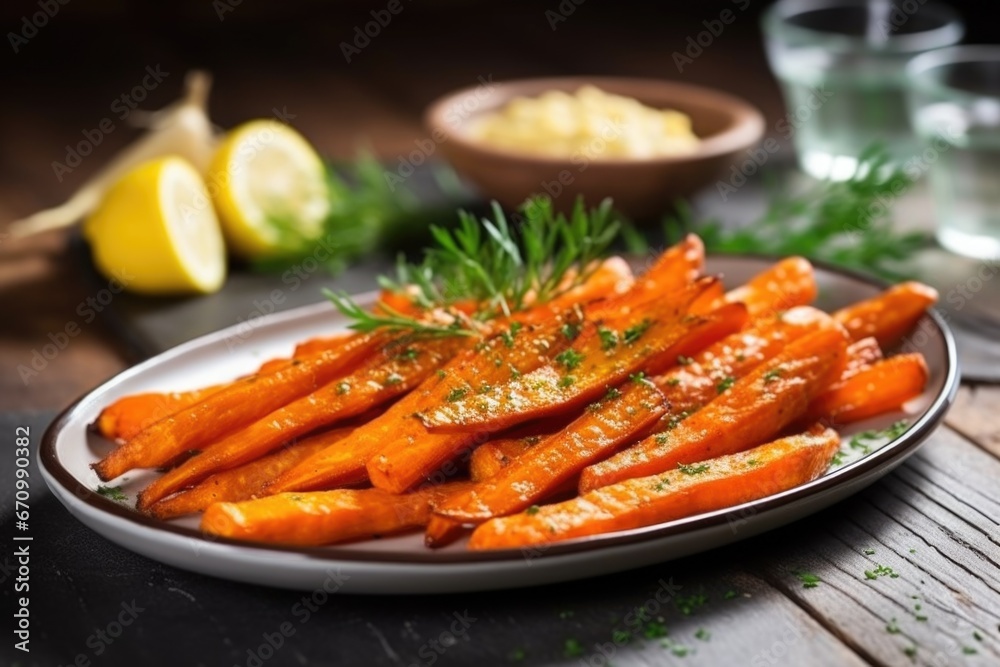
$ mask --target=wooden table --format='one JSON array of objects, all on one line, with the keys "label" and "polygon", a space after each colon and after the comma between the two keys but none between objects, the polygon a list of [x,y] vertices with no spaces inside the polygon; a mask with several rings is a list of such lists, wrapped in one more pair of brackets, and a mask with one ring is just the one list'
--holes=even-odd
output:
[{"label": "wooden table", "polygon": [[[304,657],[367,665],[436,664],[497,664],[506,659],[531,664],[606,664],[596,646],[614,646],[614,665],[707,664],[799,665],[814,664],[984,665],[1000,663],[1000,388],[965,386],[943,427],[899,470],[850,501],[789,527],[711,553],[619,575],[540,589],[444,598],[346,598],[324,607],[269,664],[295,664]],[[597,73],[667,76],[727,88],[763,107],[772,126],[781,113],[780,100],[758,49],[755,18],[738,21],[680,77],[669,56],[708,15],[698,10],[669,26],[634,15],[624,22],[609,8],[586,3],[552,33],[539,6],[484,11],[490,31],[452,30],[452,13],[406,5],[413,18],[389,27],[379,42],[346,67],[334,46],[355,19],[306,26],[277,69],[269,48],[255,49],[254,40],[275,39],[270,24],[251,13],[225,24],[243,32],[200,54],[218,75],[212,113],[223,126],[280,108],[327,154],[348,158],[363,140],[390,162],[421,135],[419,112],[436,95],[489,74],[498,78],[547,73]],[[41,642],[58,648],[53,659],[72,660],[67,647],[85,648],[89,633],[113,617],[123,589],[103,593],[102,578],[120,573],[141,601],[159,593],[134,635],[127,635],[96,664],[155,664],[156,659],[185,649],[170,632],[183,632],[206,664],[247,663],[247,650],[286,616],[299,595],[212,580],[166,568],[106,544],[75,523],[50,497],[46,499],[44,519],[88,546],[78,554],[73,540],[43,546],[49,568],[35,595],[70,595],[43,604]],[[0,349],[4,372],[0,386],[4,428],[30,419],[38,427],[76,396],[135,361],[99,318],[86,323],[60,354],[26,384],[16,370],[69,321],[80,320],[79,309],[90,295],[63,233],[52,233],[22,242],[0,236],[0,291],[4,310]],[[136,75],[123,65],[95,78],[123,46],[121,36],[64,62],[60,86],[39,78],[47,59],[21,60],[10,82],[43,113],[7,105],[0,109],[0,220],[12,219],[62,198],[129,137],[124,129],[107,137],[97,156],[59,183],[49,165]],[[662,580],[681,587],[673,602],[657,613],[670,635],[613,645],[623,615],[655,594]],[[164,32],[139,12],[148,38],[129,41],[142,62],[163,62],[172,77],[149,97],[153,107],[174,97],[190,57],[158,40]],[[88,16],[53,22],[29,47],[43,53],[87,27]],[[448,628],[450,614],[468,609],[478,620],[452,645],[426,653],[430,641]],[[210,29],[201,24],[168,26],[196,41]],[[891,567],[896,577],[865,578],[878,565]],[[806,588],[796,573],[816,574],[820,584]],[[447,48],[423,48],[432,39],[447,39]],[[655,615],[648,634],[660,634]]]}]

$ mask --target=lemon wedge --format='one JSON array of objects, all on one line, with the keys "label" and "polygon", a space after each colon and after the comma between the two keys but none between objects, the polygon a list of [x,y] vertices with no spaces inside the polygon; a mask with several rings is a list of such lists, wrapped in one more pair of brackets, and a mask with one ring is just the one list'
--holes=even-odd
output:
[{"label": "lemon wedge", "polygon": [[324,221],[330,210],[330,200],[323,162],[309,143],[298,133],[286,125],[272,120],[254,120],[234,129],[224,138],[209,167],[206,177],[230,249],[235,255],[251,260],[281,255],[289,250],[289,245],[317,238],[322,234]]},{"label": "lemon wedge", "polygon": [[219,223],[203,180],[194,167],[180,157],[167,156],[141,164],[125,175],[109,190],[98,207],[85,221],[84,234],[91,246],[95,265],[106,278],[119,280],[127,290],[147,294],[211,293],[221,288],[226,272],[225,246]]}]

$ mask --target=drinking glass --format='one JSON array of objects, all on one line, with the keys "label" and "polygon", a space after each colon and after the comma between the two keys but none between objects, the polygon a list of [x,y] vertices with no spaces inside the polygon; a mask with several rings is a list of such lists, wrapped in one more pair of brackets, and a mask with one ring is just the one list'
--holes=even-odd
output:
[{"label": "drinking glass", "polygon": [[910,128],[905,100],[904,69],[908,60],[921,52],[958,43],[964,30],[957,13],[945,6],[918,0],[902,0],[894,4],[886,0],[781,0],[764,12],[763,25],[769,62],[782,87],[788,112],[775,129],[793,140],[801,168],[813,177],[843,180],[854,174],[859,154],[875,141],[883,145],[892,161],[900,164],[911,156],[918,145]]},{"label": "drinking glass", "polygon": [[907,65],[908,97],[911,120],[922,145],[913,167],[927,172],[938,221],[937,236],[941,244],[953,252],[981,259],[1000,259],[1000,46],[959,46],[934,51],[918,56]]}]

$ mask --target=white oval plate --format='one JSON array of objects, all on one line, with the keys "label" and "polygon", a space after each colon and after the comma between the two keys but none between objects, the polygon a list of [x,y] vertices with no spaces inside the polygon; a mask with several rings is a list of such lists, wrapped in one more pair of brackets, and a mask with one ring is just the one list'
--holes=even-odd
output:
[{"label": "white oval plate", "polygon": [[[941,421],[957,390],[959,377],[954,341],[943,320],[933,312],[924,317],[903,348],[923,352],[931,372],[926,392],[905,406],[905,410],[853,425],[844,435],[885,426],[901,418],[910,420],[910,429],[901,436],[839,466],[817,480],[785,492],[740,506],[639,529],[573,540],[545,548],[471,553],[462,541],[439,551],[426,550],[420,533],[321,548],[282,548],[208,537],[197,531],[197,516],[162,523],[135,511],[130,502],[155,472],[135,471],[114,482],[129,496],[129,504],[116,502],[95,492],[100,482],[89,467],[109,451],[111,444],[88,431],[102,408],[116,399],[137,392],[186,390],[251,372],[265,359],[289,354],[297,342],[344,328],[346,321],[327,302],[276,314],[258,321],[251,330],[244,324],[198,338],[161,354],[126,371],[87,394],[58,417],[46,433],[41,450],[41,472],[52,491],[74,516],[99,534],[131,550],[170,565],[223,578],[287,588],[382,594],[433,593],[486,590],[560,582],[630,569],[703,551],[787,524],[846,498],[883,476],[908,457]],[[875,294],[881,286],[846,272],[818,266],[819,306],[829,311]],[[708,260],[707,273],[722,274],[728,285],[740,284],[772,262],[768,258],[714,257]],[[359,297],[360,303],[371,303],[374,293]]]}]

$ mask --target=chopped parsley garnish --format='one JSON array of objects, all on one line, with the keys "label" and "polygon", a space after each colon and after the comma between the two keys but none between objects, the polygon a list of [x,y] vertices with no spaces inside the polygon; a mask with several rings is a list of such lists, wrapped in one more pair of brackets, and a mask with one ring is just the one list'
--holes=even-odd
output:
[{"label": "chopped parsley garnish", "polygon": [[890,621],[885,627],[886,632],[890,634],[900,634],[901,630],[897,623],[895,616]]},{"label": "chopped parsley garnish", "polygon": [[647,639],[656,639],[666,637],[668,633],[664,623],[656,621],[649,621],[645,626],[643,630],[643,636]]},{"label": "chopped parsley garnish", "polygon": [[890,566],[878,565],[874,570],[867,570],[864,572],[866,579],[873,580],[878,579],[876,578],[887,576],[891,578],[898,578],[899,574],[894,572]]},{"label": "chopped parsley garnish", "polygon": [[830,465],[837,466],[842,464],[846,453],[842,450],[837,450],[839,451],[835,452],[831,459]]},{"label": "chopped parsley garnish", "polygon": [[602,327],[598,327],[598,333],[601,343],[602,350],[609,351],[616,347],[618,343],[618,334],[614,330]]},{"label": "chopped parsley garnish", "polygon": [[526,513],[529,515],[534,515],[538,513],[540,509],[538,505],[533,505],[528,508],[527,507]]},{"label": "chopped parsley garnish", "polygon": [[680,378],[675,377],[669,379],[666,384],[669,386],[678,386],[681,382]]},{"label": "chopped parsley garnish", "polygon": [[709,470],[709,464],[707,463],[696,465],[683,464],[679,463],[677,467],[680,472],[689,475],[694,475],[701,474]]},{"label": "chopped parsley garnish", "polygon": [[811,573],[801,572],[794,573],[803,584],[803,588],[814,588],[818,586],[821,580],[818,576]]},{"label": "chopped parsley garnish", "polygon": [[444,379],[447,375],[445,371],[441,369],[437,369],[439,370],[436,370],[436,376],[440,379]]},{"label": "chopped parsley garnish", "polygon": [[630,642],[632,638],[631,632],[625,630],[617,629],[612,632],[612,641],[616,644],[621,645],[626,644]]},{"label": "chopped parsley garnish", "polygon": [[979,632],[978,630],[974,630],[972,634],[974,639],[978,641],[983,641],[983,636]]},{"label": "chopped parsley garnish", "polygon": [[963,646],[962,649],[962,653],[966,655],[970,655],[977,654],[978,652],[976,648],[968,646]]},{"label": "chopped parsley garnish", "polygon": [[458,387],[450,391],[446,397],[446,401],[451,402],[455,402],[460,400],[467,395],[467,389],[462,387]]},{"label": "chopped parsley garnish", "polygon": [[578,336],[580,332],[580,324],[575,324],[565,323],[561,328],[561,332],[566,339],[571,341],[575,340]]},{"label": "chopped parsley garnish", "polygon": [[506,347],[511,348],[514,346],[514,341],[517,334],[524,326],[519,322],[513,322],[510,327],[509,331],[503,332],[500,335],[503,342]]},{"label": "chopped parsley garnish", "polygon": [[396,355],[396,358],[404,360],[409,360],[411,361],[416,359],[419,353],[419,349],[408,347],[403,350]]},{"label": "chopped parsley garnish", "polygon": [[736,591],[731,589],[727,591],[724,595],[724,599],[728,600],[736,598],[738,594],[737,593]]},{"label": "chopped parsley garnish", "polygon": [[699,608],[708,603],[708,598],[703,592],[685,597],[678,597],[676,601],[677,608],[684,616],[689,616]]},{"label": "chopped parsley garnish", "polygon": [[620,398],[622,394],[620,390],[614,387],[610,387],[607,392],[605,398],[609,400],[612,400]]},{"label": "chopped parsley garnish", "polygon": [[890,441],[897,438],[908,429],[908,422],[905,420],[899,420],[885,429],[879,430],[867,430],[852,436],[849,442],[849,446],[853,449],[859,450],[864,454],[870,453],[871,449],[870,445],[875,441],[884,439]]},{"label": "chopped parsley garnish", "polygon": [[735,382],[735,378],[731,376],[726,376],[722,381],[718,383],[716,387],[717,393],[721,394],[728,390]]},{"label": "chopped parsley garnish", "polygon": [[104,497],[117,502],[127,502],[128,498],[120,486],[113,486],[99,485],[96,490],[98,494]]},{"label": "chopped parsley garnish", "polygon": [[766,372],[763,377],[764,384],[768,384],[775,381],[780,378],[783,372],[782,367],[777,367]]},{"label": "chopped parsley garnish", "polygon": [[711,636],[710,632],[703,628],[698,628],[694,635],[698,639],[702,641],[708,641]]},{"label": "chopped parsley garnish", "polygon": [[559,363],[568,370],[573,370],[579,366],[581,362],[585,359],[585,355],[571,348],[569,348],[560,353],[555,357],[555,361]]},{"label": "chopped parsley garnish", "polygon": [[663,445],[667,443],[669,437],[667,433],[657,433],[654,437],[656,444]]},{"label": "chopped parsley garnish", "polygon": [[871,548],[867,548],[862,552],[866,555],[872,555],[876,553],[875,549]]},{"label": "chopped parsley garnish", "polygon": [[623,335],[624,344],[630,345],[639,340],[642,336],[652,325],[654,321],[647,319],[645,319],[635,325],[624,330]]},{"label": "chopped parsley garnish", "polygon": [[484,382],[480,387],[478,391],[479,394],[486,394],[493,390],[493,386],[491,384]]},{"label": "chopped parsley garnish", "polygon": [[755,467],[760,464],[759,460],[755,458],[754,458],[747,460],[746,465],[748,467]]},{"label": "chopped parsley garnish", "polygon": [[655,491],[659,492],[663,491],[666,486],[669,486],[670,482],[669,478],[663,477],[654,487]]},{"label": "chopped parsley garnish", "polygon": [[349,393],[351,386],[348,382],[344,381],[338,383],[336,390],[337,395],[343,395]]},{"label": "chopped parsley garnish", "polygon": [[903,649],[904,654],[908,656],[909,658],[914,659],[917,653],[917,648],[914,644],[913,646],[908,646]]},{"label": "chopped parsley garnish", "polygon": [[573,638],[565,640],[564,647],[564,655],[567,657],[578,657],[584,654],[584,647],[579,641]]},{"label": "chopped parsley garnish", "polygon": [[573,375],[566,375],[561,378],[558,384],[559,388],[566,388],[571,386],[575,383],[576,379]]},{"label": "chopped parsley garnish", "polygon": [[629,379],[633,382],[638,383],[646,381],[646,376],[644,372],[641,371],[636,373],[629,375]]}]

